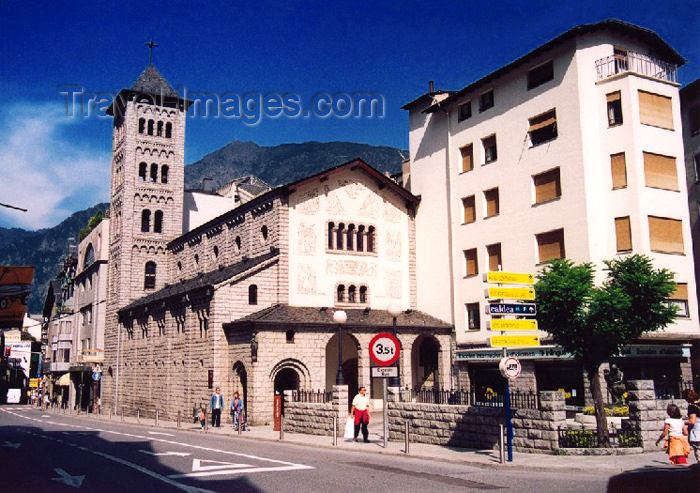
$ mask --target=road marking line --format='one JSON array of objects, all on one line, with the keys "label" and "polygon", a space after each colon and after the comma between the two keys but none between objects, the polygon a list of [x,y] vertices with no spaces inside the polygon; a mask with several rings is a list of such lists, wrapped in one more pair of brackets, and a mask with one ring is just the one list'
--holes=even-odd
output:
[{"label": "road marking line", "polygon": [[[205,471],[227,469],[249,468],[254,466],[247,464],[239,464],[228,462],[219,461],[202,459],[193,459],[192,470],[194,472],[201,471]],[[213,465],[203,465],[203,463],[208,463]]]},{"label": "road marking line", "polygon": [[296,465],[292,466],[266,467],[256,467],[245,469],[232,469],[215,471],[197,472],[172,475],[167,476],[174,479],[178,478],[197,477],[231,474],[239,474],[259,472],[289,471],[296,470],[314,469],[310,466],[300,465]]},{"label": "road marking line", "polygon": [[77,476],[73,476],[69,474],[61,468],[55,468],[54,471],[62,477],[56,478],[50,478],[54,481],[60,482],[72,487],[77,488],[81,487],[82,483],[86,476],[84,475]]},{"label": "road marking line", "polygon": [[149,431],[146,433],[153,435],[161,435],[173,437],[174,435],[167,433],[161,432],[157,432]]},{"label": "road marking line", "polygon": [[161,453],[143,450],[139,450],[139,452],[154,456],[180,456],[185,457],[191,455],[190,453],[184,452],[174,452],[170,451],[166,452],[159,452]]}]

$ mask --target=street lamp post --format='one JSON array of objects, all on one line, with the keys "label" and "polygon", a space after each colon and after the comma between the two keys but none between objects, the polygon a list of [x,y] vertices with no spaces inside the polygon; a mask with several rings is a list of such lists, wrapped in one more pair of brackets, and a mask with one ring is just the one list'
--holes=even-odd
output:
[{"label": "street lamp post", "polygon": [[333,313],[333,321],[338,324],[338,367],[336,377],[336,385],[344,385],[344,379],[342,371],[342,326],[347,320],[347,316],[346,311],[340,310]]},{"label": "street lamp post", "polygon": [[[402,310],[400,305],[395,302],[391,302],[387,308],[387,312],[389,313],[392,318],[392,323],[393,333],[394,337],[397,337],[397,317],[401,314]],[[400,377],[398,376],[396,377],[392,377],[389,381],[389,386],[394,387],[400,387]],[[400,368],[398,359],[393,366],[397,367],[397,373]]]}]

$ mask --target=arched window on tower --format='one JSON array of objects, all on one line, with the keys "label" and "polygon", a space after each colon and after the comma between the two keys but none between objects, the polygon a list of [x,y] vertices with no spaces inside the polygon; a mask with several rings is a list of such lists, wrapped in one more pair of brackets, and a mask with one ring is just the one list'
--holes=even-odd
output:
[{"label": "arched window on tower", "polygon": [[329,249],[333,249],[334,247],[334,232],[335,226],[334,222],[329,222],[328,225],[328,243],[327,248]]},{"label": "arched window on tower", "polygon": [[150,225],[151,211],[147,209],[142,210],[141,219],[141,232],[149,232],[150,230]]},{"label": "arched window on tower", "polygon": [[147,177],[147,163],[143,162],[142,161],[139,165],[139,181],[146,181]]},{"label": "arched window on tower", "polygon": [[157,233],[162,233],[163,213],[162,211],[158,210],[156,210],[154,216],[154,232]]},{"label": "arched window on tower", "polygon": [[347,231],[346,240],[346,249],[351,252],[354,248],[355,224],[350,224],[348,227]]},{"label": "arched window on tower", "polygon": [[148,135],[153,135],[154,133],[154,120],[149,120],[148,123]]},{"label": "arched window on tower", "polygon": [[248,291],[249,305],[257,305],[258,303],[258,290],[257,285],[252,284],[254,285],[250,285]]},{"label": "arched window on tower", "polygon": [[139,121],[138,133],[143,134],[145,130],[145,125],[146,123],[144,118],[140,118]]},{"label": "arched window on tower", "polygon": [[348,302],[351,303],[355,303],[358,301],[357,300],[356,296],[357,292],[356,286],[352,285],[351,285],[348,290]]},{"label": "arched window on tower", "polygon": [[367,287],[365,286],[361,286],[359,292],[359,303],[364,304],[368,303],[367,302]]},{"label": "arched window on tower", "polygon": [[336,233],[336,249],[339,250],[343,250],[344,240],[345,226],[342,222],[338,226]]},{"label": "arched window on tower", "polygon": [[158,170],[158,166],[156,163],[152,163],[150,169],[150,181],[151,183],[155,183],[157,182]]},{"label": "arched window on tower", "polygon": [[169,167],[166,165],[162,165],[161,168],[161,183],[163,184],[167,184],[168,182],[168,177]]},{"label": "arched window on tower", "polygon": [[144,289],[155,289],[156,283],[156,262],[150,261],[145,264],[144,285]]},{"label": "arched window on tower", "polygon": [[345,286],[341,284],[342,285],[338,285],[337,290],[337,303],[341,303],[345,302]]},{"label": "arched window on tower", "polygon": [[375,229],[372,225],[368,228],[367,237],[367,251],[370,252],[375,252]]},{"label": "arched window on tower", "polygon": [[358,226],[357,235],[356,250],[359,251],[364,251],[365,226],[363,225]]},{"label": "arched window on tower", "polygon": [[165,127],[165,137],[167,138],[171,138],[172,136],[172,123],[168,122]]},{"label": "arched window on tower", "polygon": [[157,124],[157,136],[162,137],[163,135],[163,123],[162,121],[158,121]]}]

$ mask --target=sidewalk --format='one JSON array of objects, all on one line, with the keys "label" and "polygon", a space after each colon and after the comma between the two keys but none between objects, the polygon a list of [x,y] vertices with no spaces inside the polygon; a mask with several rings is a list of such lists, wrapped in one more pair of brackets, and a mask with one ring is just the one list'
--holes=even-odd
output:
[{"label": "sidewalk", "polygon": [[[625,471],[649,468],[679,468],[668,463],[667,455],[662,451],[631,455],[577,456],[534,454],[514,452],[513,463],[500,464],[498,450],[477,450],[427,444],[410,443],[408,456],[404,450],[404,441],[389,442],[387,449],[383,448],[382,423],[380,416],[370,422],[370,443],[356,442],[338,437],[338,444],[334,446],[330,437],[285,432],[282,440],[284,443],[354,452],[381,454],[463,464],[485,468],[515,470],[534,470],[546,472],[570,472],[611,475]],[[229,419],[219,428],[200,429],[199,424],[194,424],[191,418],[183,420],[179,429],[176,422],[159,420],[157,427],[153,418],[143,418],[137,421],[136,417],[125,417],[123,422],[151,428],[179,430],[203,434],[229,436],[236,439],[259,441],[280,441],[280,432],[272,430],[272,426],[251,426],[239,436],[238,431],[233,429]],[[99,416],[80,414],[81,418],[100,423],[120,422],[120,417]],[[44,410],[33,408],[32,411],[50,414],[66,414],[56,409]],[[688,460],[691,464],[695,462],[691,455]]]}]

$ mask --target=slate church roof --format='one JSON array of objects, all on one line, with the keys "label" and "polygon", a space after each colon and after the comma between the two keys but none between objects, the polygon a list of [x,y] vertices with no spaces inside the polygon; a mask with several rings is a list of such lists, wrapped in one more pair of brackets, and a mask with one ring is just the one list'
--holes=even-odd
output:
[{"label": "slate church roof", "polygon": [[178,94],[170,84],[153,65],[149,65],[141,74],[131,87],[131,90],[140,93],[144,93],[157,95],[161,95],[169,97],[178,97]]}]

